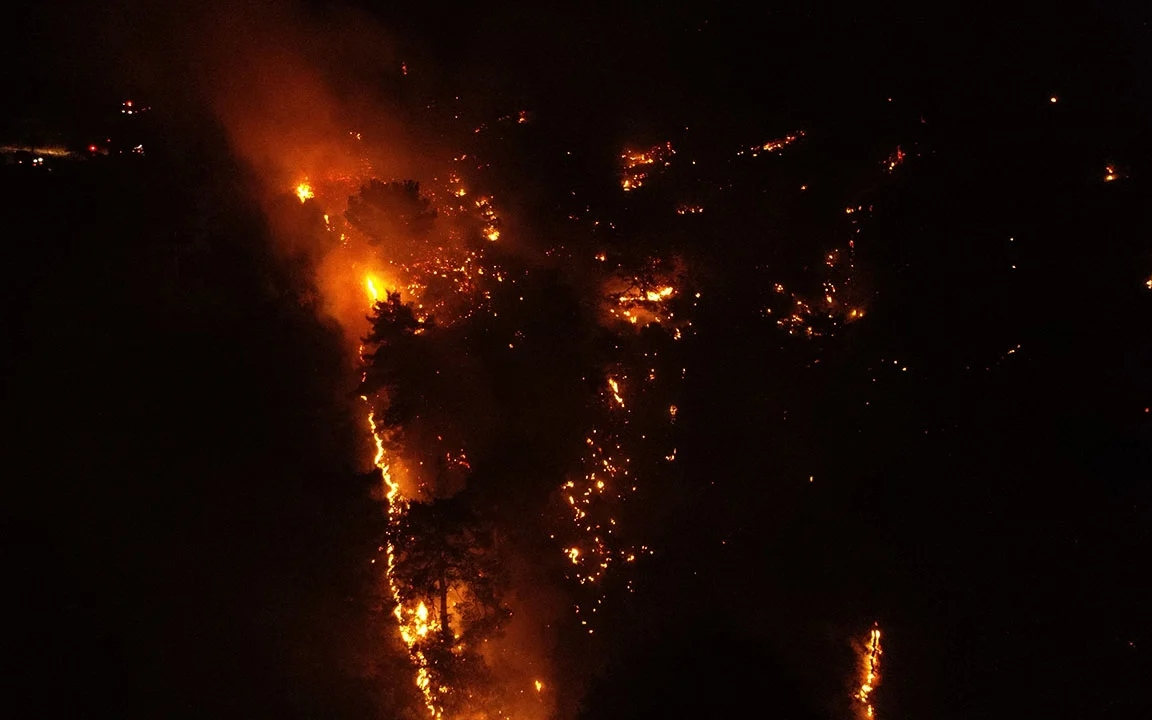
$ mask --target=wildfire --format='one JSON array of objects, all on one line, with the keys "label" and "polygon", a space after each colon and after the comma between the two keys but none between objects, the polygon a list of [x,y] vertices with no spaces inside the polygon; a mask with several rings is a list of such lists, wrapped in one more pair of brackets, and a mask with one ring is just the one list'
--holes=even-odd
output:
[{"label": "wildfire", "polygon": [[[445,218],[429,242],[413,232],[413,239],[400,247],[373,242],[371,224],[359,226],[343,212],[344,206],[328,197],[363,186],[356,179],[342,178],[315,184],[306,178],[292,189],[302,204],[310,199],[323,204],[324,232],[340,234],[340,246],[331,256],[334,281],[345,282],[349,279],[359,285],[360,301],[370,309],[387,300],[388,293],[400,291],[414,304],[418,323],[436,311],[439,325],[465,318],[487,302],[487,293],[480,290],[482,283],[503,283],[503,271],[485,260],[482,248],[463,239],[464,228],[474,228],[477,218],[482,226],[478,240],[494,241],[498,236],[500,219],[488,198],[460,203],[468,194],[454,175],[446,201],[457,205],[441,205],[427,216]],[[398,574],[398,550],[390,538],[378,548],[383,569],[382,583],[386,586],[398,632],[413,665],[415,683],[432,720],[443,720],[450,700],[469,689],[448,687],[428,648],[441,634],[445,620],[437,609],[417,598],[406,599]],[[397,430],[384,424],[377,410],[376,397],[360,396],[365,405],[367,425],[374,447],[372,462],[380,473],[388,526],[396,529],[408,514],[410,500],[403,493],[398,473],[404,462],[392,436]],[[386,201],[419,203],[418,187],[395,183],[376,186]],[[447,464],[467,470],[470,464],[463,449],[446,453]],[[467,586],[453,587],[453,595],[467,597]],[[337,287],[331,288],[334,298],[343,292]],[[463,650],[463,644],[450,648],[453,653]],[[458,223],[455,217],[468,215]]]},{"label": "wildfire", "polygon": [[859,643],[857,650],[860,678],[860,685],[853,697],[857,701],[861,717],[871,720],[875,717],[875,710],[870,696],[880,683],[881,632],[878,623],[874,623],[866,639]]},{"label": "wildfire", "polygon": [[[628,500],[639,490],[641,478],[650,481],[676,459],[677,451],[670,441],[679,413],[673,393],[687,370],[668,366],[676,360],[672,348],[691,325],[687,317],[701,295],[683,292],[686,274],[679,261],[667,262],[648,259],[635,273],[616,272],[605,279],[601,321],[617,332],[616,350],[622,354],[608,366],[600,397],[602,410],[595,426],[587,431],[581,472],[559,488],[575,535],[562,549],[572,566],[571,576],[594,595],[594,601],[576,601],[576,612],[589,634],[595,634],[591,616],[604,608],[608,586],[604,580],[614,565],[635,563],[639,557],[655,552],[627,535]],[[607,263],[607,255],[599,252],[594,259]]]},{"label": "wildfire", "polygon": [[905,153],[899,145],[885,160],[883,164],[887,172],[891,173],[900,165],[905,161]]},{"label": "wildfire", "polygon": [[[384,550],[386,561],[384,574],[394,605],[393,613],[398,624],[400,635],[416,668],[416,685],[420,690],[433,720],[442,720],[443,711],[436,701],[431,682],[430,663],[418,644],[421,639],[439,630],[439,623],[430,621],[428,607],[422,601],[415,607],[405,606],[396,577],[396,554],[394,544],[389,540],[380,550]],[[407,501],[400,495],[400,485],[393,479],[391,466],[386,449],[386,439],[375,419],[375,413],[370,409],[368,413],[368,424],[376,449],[373,464],[380,470],[382,480],[385,486],[386,512],[390,523],[397,524],[407,509]],[[361,397],[369,406],[368,397]]]},{"label": "wildfire", "polygon": [[[856,242],[854,237],[843,247],[833,249],[824,254],[820,292],[790,292],[780,283],[774,283],[774,292],[782,301],[764,309],[764,314],[776,319],[776,324],[790,334],[813,338],[834,334],[845,326],[866,316],[866,299],[855,285],[855,252]],[[872,205],[846,206],[845,211],[854,236],[861,232],[861,224],[871,213]]]},{"label": "wildfire", "polygon": [[296,186],[295,193],[301,203],[303,203],[315,197],[311,184],[307,181],[303,181]]},{"label": "wildfire", "polygon": [[[664,269],[654,266],[637,275],[620,273],[609,277],[605,282],[604,287],[607,302],[602,305],[605,320],[618,327],[631,326],[638,329],[654,324],[669,328],[678,339],[684,329],[690,328],[691,324],[684,312],[688,307],[677,288],[683,281],[683,271],[678,267]],[[597,255],[597,260],[601,259],[604,255]]]},{"label": "wildfire", "polygon": [[625,405],[624,401],[620,393],[620,389],[617,381],[613,378],[608,378],[608,384],[611,390],[612,395],[616,402],[620,407],[624,407]]},{"label": "wildfire", "polygon": [[662,145],[655,145],[643,151],[626,150],[620,157],[622,166],[621,185],[623,190],[627,192],[641,187],[648,176],[649,168],[658,164],[667,167],[670,163],[669,158],[675,153],[670,142],[666,142]]},{"label": "wildfire", "polygon": [[[866,309],[845,299],[843,289],[851,289],[853,265],[850,252],[847,262],[840,250],[833,250],[825,255],[824,264],[827,269],[827,278],[821,284],[821,295],[817,298],[790,292],[780,283],[773,284],[775,293],[787,302],[775,323],[790,334],[812,338],[832,334],[845,325],[864,317]],[[775,316],[774,308],[765,308],[765,315]],[[853,243],[849,243],[849,250],[853,249]]]},{"label": "wildfire", "polygon": [[365,282],[366,290],[373,305],[381,300],[381,294],[374,280],[370,275],[365,278]]},{"label": "wildfire", "polygon": [[746,150],[737,151],[738,156],[749,154],[754,157],[758,156],[762,153],[779,153],[805,136],[804,130],[797,130],[796,132],[766,142],[760,145],[756,145],[751,147]]}]

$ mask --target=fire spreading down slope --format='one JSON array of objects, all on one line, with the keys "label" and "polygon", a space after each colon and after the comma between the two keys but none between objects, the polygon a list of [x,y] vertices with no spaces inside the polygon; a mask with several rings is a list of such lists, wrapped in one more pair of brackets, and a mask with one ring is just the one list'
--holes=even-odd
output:
[{"label": "fire spreading down slope", "polygon": [[[507,571],[519,552],[517,534],[488,512],[493,498],[517,491],[509,488],[483,490],[484,479],[473,481],[473,463],[495,444],[478,425],[478,387],[531,350],[533,337],[524,330],[541,312],[529,296],[542,258],[500,248],[503,222],[491,197],[474,194],[454,169],[427,184],[362,177],[301,178],[293,189],[299,223],[312,223],[327,249],[317,264],[317,283],[325,308],[342,323],[360,358],[360,398],[390,529],[373,562],[382,568],[383,593],[414,669],[415,680],[428,715],[434,718],[551,717],[556,713],[549,659],[532,647],[512,647],[517,624],[538,623],[532,611],[515,613],[516,593]],[[609,259],[602,253],[584,259],[597,278],[582,311],[606,352],[592,352],[584,365],[586,391],[577,415],[588,418],[582,453],[574,447],[567,474],[537,504],[568,508],[540,523],[576,585],[594,588],[572,603],[579,626],[594,634],[592,619],[605,602],[605,578],[615,564],[632,564],[652,549],[625,530],[629,495],[677,457],[672,431],[677,418],[676,389],[685,374],[672,347],[691,331],[688,315],[700,294],[686,292],[687,273],[682,263],[671,258]]]},{"label": "fire spreading down slope", "polygon": [[[341,323],[359,361],[359,398],[389,529],[372,562],[381,569],[381,593],[409,659],[424,710],[431,718],[541,718],[557,716],[556,678],[550,670],[549,642],[525,643],[519,639],[557,633],[518,592],[510,569],[528,555],[524,532],[544,532],[567,569],[569,620],[590,637],[615,593],[633,591],[630,567],[655,551],[629,524],[638,498],[676,468],[681,387],[688,374],[681,343],[695,334],[691,318],[701,296],[682,257],[553,247],[536,255],[522,243],[514,252],[503,246],[510,236],[493,198],[473,191],[462,177],[475,158],[463,152],[427,182],[376,179],[367,160],[357,164],[358,171],[301,177],[290,189],[292,223],[311,232],[321,306]],[[498,386],[537,341],[528,328],[540,323],[548,296],[565,291],[582,294],[577,326],[560,330],[573,336],[572,347],[547,353],[576,355],[585,389],[576,406],[559,408],[566,421],[581,417],[585,429],[551,492],[526,501],[526,506],[559,508],[542,522],[514,530],[495,508],[521,489],[492,485],[489,456],[497,444],[486,424],[485,386]],[[825,335],[863,316],[863,295],[841,300],[842,287],[852,288],[854,238],[826,255],[822,297],[817,301],[790,295],[774,325],[803,339]],[[879,628],[855,651],[862,668],[853,699],[862,717],[875,717],[871,694],[879,680]],[[631,194],[643,186],[650,166],[670,166],[670,142],[642,153],[624,152],[622,190]],[[776,154],[805,136],[800,131],[754,149]],[[555,280],[558,260],[582,280]],[[532,376],[516,375],[511,386],[533,384]],[[594,338],[592,351],[580,351],[581,336]]]},{"label": "fire spreading down slope", "polygon": [[[272,120],[274,139],[247,129],[270,124],[257,101],[270,91],[255,80],[221,107],[238,150],[266,175],[270,224],[290,258],[303,261],[317,310],[341,325],[354,363],[348,370],[365,436],[365,464],[374,468],[388,527],[371,562],[378,570],[380,607],[411,666],[416,710],[431,718],[544,718],[573,716],[582,678],[555,669],[555,645],[575,637],[595,648],[617,599],[634,590],[634,568],[658,550],[645,527],[653,501],[681,469],[682,428],[691,416],[684,401],[697,307],[708,294],[686,248],[671,241],[648,246],[602,232],[608,219],[553,242],[529,235],[485,185],[490,158],[480,158],[488,131],[502,123],[517,129],[532,125],[525,111],[442,133],[430,157],[404,157],[405,135],[394,128],[372,133],[340,126],[339,114],[287,113]],[[828,250],[806,294],[786,292],[773,276],[762,278],[758,312],[768,320],[762,332],[795,334],[799,341],[833,335],[862,316],[868,300],[855,276],[855,243],[866,205],[851,205],[847,242]],[[615,193],[643,204],[660,192],[668,176],[693,165],[667,141],[643,149],[623,148]],[[809,136],[797,129],[777,139],[732,147],[733,162],[758,163],[801,149]],[[272,66],[306,109],[335,106],[326,88],[303,89],[310,73]],[[672,221],[690,224],[708,216],[706,198],[676,198],[667,209]],[[874,675],[854,684],[870,711]],[[567,655],[594,655],[596,651],[567,647]]]}]

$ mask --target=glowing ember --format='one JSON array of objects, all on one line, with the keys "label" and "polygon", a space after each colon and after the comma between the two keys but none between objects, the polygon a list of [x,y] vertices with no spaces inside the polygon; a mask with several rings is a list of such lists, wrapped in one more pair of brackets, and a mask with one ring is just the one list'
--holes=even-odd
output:
[{"label": "glowing ember", "polygon": [[737,152],[737,155],[749,154],[754,157],[758,156],[762,153],[778,153],[805,136],[804,130],[797,130],[796,132],[776,139],[770,140],[760,145],[753,146],[745,150]]},{"label": "glowing ember", "polygon": [[[682,291],[688,277],[680,261],[659,261],[649,257],[633,274],[619,270],[605,280],[601,321],[617,332],[619,356],[607,369],[601,395],[601,412],[595,426],[587,432],[581,472],[559,488],[574,534],[562,548],[572,566],[571,577],[588,588],[594,599],[576,601],[575,610],[589,634],[594,634],[593,615],[604,608],[609,586],[605,580],[614,565],[633,563],[654,550],[630,537],[626,528],[629,498],[638,491],[642,473],[646,481],[654,481],[677,457],[671,434],[679,413],[674,393],[687,370],[680,366],[672,349],[691,325],[687,318],[701,294]],[[607,263],[608,257],[601,252],[595,259]]]},{"label": "glowing ember", "polygon": [[[677,266],[669,268],[653,265],[638,275],[617,274],[608,278],[604,286],[607,302],[602,305],[605,321],[620,327],[630,326],[634,329],[639,329],[655,324],[672,330],[678,340],[682,332],[692,325],[683,310],[688,308],[677,289],[684,281],[684,270]],[[680,316],[676,316],[679,308]]]},{"label": "glowing ember", "polygon": [[778,317],[776,324],[791,335],[799,335],[810,338],[833,334],[845,325],[864,317],[865,309],[858,304],[844,298],[847,290],[852,290],[852,275],[853,265],[849,251],[847,261],[838,249],[824,255],[824,264],[828,271],[825,279],[821,285],[822,292],[818,298],[788,292],[782,284],[774,283],[774,292],[787,302],[783,307],[767,307],[764,311],[767,316]]},{"label": "glowing ember", "polygon": [[608,384],[611,390],[613,397],[619,406],[624,407],[625,403],[620,393],[620,389],[617,381],[613,378],[608,378]]},{"label": "glowing ember", "polygon": [[859,669],[860,685],[854,696],[858,704],[860,717],[872,720],[875,716],[875,710],[870,696],[880,683],[881,630],[875,622],[866,640],[860,642],[857,648]]},{"label": "glowing ember", "polygon": [[887,172],[891,173],[900,165],[904,162],[905,157],[905,153],[899,145],[885,160],[883,164]]},{"label": "glowing ember", "polygon": [[675,153],[670,142],[666,142],[662,145],[656,145],[644,151],[626,151],[620,155],[622,168],[621,185],[624,191],[630,191],[641,187],[646,179],[650,168],[659,165],[666,167],[670,164],[668,159]]}]

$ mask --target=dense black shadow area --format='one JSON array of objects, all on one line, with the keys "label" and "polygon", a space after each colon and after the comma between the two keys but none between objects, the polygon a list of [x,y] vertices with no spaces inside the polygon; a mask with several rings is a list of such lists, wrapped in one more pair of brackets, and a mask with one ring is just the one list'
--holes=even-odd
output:
[{"label": "dense black shadow area", "polygon": [[700,616],[687,623],[681,633],[655,638],[626,650],[617,662],[591,682],[578,717],[589,720],[638,719],[680,717],[708,719],[728,718],[748,712],[754,706],[759,717],[783,720],[822,720],[823,716],[812,707],[801,684],[771,646],[748,637],[714,631],[715,618]]},{"label": "dense black shadow area", "polygon": [[107,713],[132,716],[364,715],[363,688],[348,687],[350,669],[339,664],[357,650],[340,644],[367,641],[365,565],[373,550],[379,515],[365,479],[352,474],[356,438],[343,393],[348,369],[336,335],[295,299],[300,289],[273,263],[258,213],[241,200],[243,179],[221,148],[205,146],[191,164],[172,157],[116,157],[62,164],[42,173],[20,166],[0,167],[0,216],[7,240],[4,245],[3,354],[7,460],[3,521],[9,584],[8,705],[35,714]]}]

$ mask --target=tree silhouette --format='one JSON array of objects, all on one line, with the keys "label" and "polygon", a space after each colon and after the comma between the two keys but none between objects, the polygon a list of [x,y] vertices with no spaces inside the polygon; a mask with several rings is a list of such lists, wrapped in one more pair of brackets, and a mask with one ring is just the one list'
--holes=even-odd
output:
[{"label": "tree silhouette", "polygon": [[713,630],[715,618],[699,618],[697,622],[685,622],[680,632],[664,634],[656,641],[634,647],[593,682],[582,703],[579,720],[603,720],[683,717],[699,719],[755,716],[772,720],[821,720],[821,714],[813,708],[796,678],[777,660],[771,648],[756,640]]},{"label": "tree silhouette", "polygon": [[439,622],[442,642],[450,646],[467,640],[471,642],[497,632],[508,617],[508,611],[501,601],[503,578],[497,558],[494,530],[477,518],[459,495],[451,499],[439,499],[429,503],[412,503],[404,517],[389,530],[397,553],[395,577],[400,587],[403,601],[424,601]]},{"label": "tree silhouette", "polygon": [[431,633],[420,641],[419,647],[437,681],[468,694],[445,697],[447,711],[484,703],[483,688],[491,686],[488,668],[480,651],[484,642],[498,634],[512,614],[502,600],[506,579],[502,573],[494,529],[475,515],[462,496],[426,503],[413,503],[400,520],[388,530],[396,553],[393,576],[404,604],[424,603],[432,623],[439,623],[439,632]]},{"label": "tree silhouette", "polygon": [[419,408],[421,388],[427,387],[427,382],[434,374],[431,349],[424,333],[434,325],[433,320],[417,318],[412,305],[403,303],[399,292],[388,292],[385,300],[375,304],[373,315],[368,318],[371,324],[368,336],[363,339],[364,345],[375,349],[365,355],[364,377],[359,388],[361,395],[373,395],[383,389],[387,395],[387,406],[382,416],[383,422],[391,427],[400,426],[412,418]]},{"label": "tree silhouette", "polygon": [[430,233],[437,215],[430,199],[421,195],[419,183],[411,180],[387,182],[372,179],[350,198],[345,217],[355,227],[366,234],[372,243],[377,244],[388,242],[394,239],[410,240],[425,237]]}]

